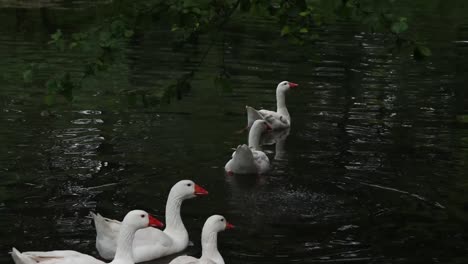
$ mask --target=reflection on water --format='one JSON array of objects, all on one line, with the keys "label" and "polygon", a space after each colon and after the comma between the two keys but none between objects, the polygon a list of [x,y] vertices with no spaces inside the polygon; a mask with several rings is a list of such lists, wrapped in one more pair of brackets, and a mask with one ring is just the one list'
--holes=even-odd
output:
[{"label": "reflection on water", "polygon": [[[68,54],[58,54],[43,48],[40,40],[48,35],[29,38],[20,33],[1,27],[0,47],[2,74],[1,97],[0,212],[0,262],[12,263],[6,252],[14,245],[21,250],[45,250],[69,248],[97,255],[94,245],[94,228],[87,216],[91,209],[113,218],[122,218],[129,209],[142,208],[162,217],[168,189],[179,179],[191,178],[211,193],[206,199],[184,203],[182,214],[194,245],[186,251],[190,254],[200,254],[200,232],[206,217],[216,213],[225,215],[237,228],[220,234],[219,247],[227,263],[362,263],[432,263],[467,262],[466,224],[466,167],[468,143],[466,123],[458,122],[456,116],[466,113],[465,83],[468,28],[465,21],[458,22],[454,32],[441,28],[415,24],[422,36],[438,36],[432,42],[434,56],[426,62],[416,62],[388,52],[385,35],[361,33],[352,25],[339,24],[323,34],[325,38],[311,47],[293,48],[287,43],[272,41],[271,20],[234,21],[225,33],[223,43],[215,43],[201,68],[197,71],[191,92],[181,100],[156,107],[145,107],[143,102],[118,95],[115,90],[135,88],[150,89],[196,66],[194,60],[183,61],[192,50],[174,54],[156,31],[128,49],[129,62],[124,71],[112,72],[100,86],[92,84],[75,93],[75,102],[47,110],[43,103],[44,90],[40,87],[22,87],[5,76],[13,73],[22,60],[28,62],[47,57],[66,59]],[[272,168],[267,175],[225,176],[223,166],[233,147],[246,140],[247,134],[234,133],[245,124],[245,104],[272,109],[275,105],[274,88],[278,81],[286,79],[299,83],[300,87],[288,94],[287,103],[293,120],[291,129],[265,138],[264,150],[270,158]],[[233,92],[221,92],[213,85],[212,76],[216,75],[221,57],[232,77]],[[40,1],[45,6],[58,5],[66,9],[81,4],[78,0],[68,7],[63,1]],[[202,39],[198,49],[205,50],[207,43]],[[436,17],[422,17],[432,24]],[[153,263],[168,263],[168,258]]]}]

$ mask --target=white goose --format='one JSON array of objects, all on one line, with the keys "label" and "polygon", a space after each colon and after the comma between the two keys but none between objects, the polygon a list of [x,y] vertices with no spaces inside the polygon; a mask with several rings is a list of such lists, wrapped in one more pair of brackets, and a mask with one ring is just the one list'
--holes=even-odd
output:
[{"label": "white goose", "polygon": [[227,163],[225,166],[225,170],[229,173],[242,174],[260,174],[264,173],[269,170],[270,166],[269,160],[267,156],[264,152],[260,150],[260,142],[262,134],[266,131],[271,129],[268,123],[264,120],[256,120],[253,124],[250,130],[248,140],[249,146],[245,145],[239,145],[233,154],[231,159]]},{"label": "white goose", "polygon": [[277,111],[261,110],[257,110],[249,106],[246,106],[248,122],[248,127],[252,126],[254,121],[260,119],[266,120],[273,130],[284,129],[290,127],[291,119],[288,111],[286,105],[285,98],[286,92],[290,89],[298,86],[298,84],[286,81],[283,81],[278,84],[276,91]]},{"label": "white goose", "polygon": [[[135,234],[137,230],[151,226],[160,227],[161,229],[164,225],[161,222],[144,211],[140,210],[133,210],[127,214],[121,224],[121,231],[118,237],[116,255],[111,264],[134,264],[132,245]],[[16,264],[104,264],[106,263],[91,256],[70,250],[61,250],[42,252],[20,252],[14,247],[11,254],[13,259]]]},{"label": "white goose", "polygon": [[[136,232],[133,247],[133,254],[136,263],[152,260],[158,258],[179,252],[183,250],[188,246],[189,240],[188,233],[182,221],[180,213],[181,206],[183,201],[194,197],[208,194],[208,192],[204,189],[190,180],[182,180],[177,183],[171,188],[166,205],[166,227],[163,231],[153,228],[146,228]],[[97,234],[96,239],[96,247],[101,257],[108,259],[112,259],[115,254],[117,246],[117,238],[122,224],[118,221],[105,218],[98,214],[91,213],[94,219]]]},{"label": "white goose", "polygon": [[180,256],[172,260],[169,264],[224,264],[224,260],[218,250],[217,245],[217,233],[225,230],[235,228],[232,224],[228,223],[224,217],[219,215],[213,215],[207,219],[203,227],[201,240],[202,246],[202,254],[199,259],[189,256]]}]

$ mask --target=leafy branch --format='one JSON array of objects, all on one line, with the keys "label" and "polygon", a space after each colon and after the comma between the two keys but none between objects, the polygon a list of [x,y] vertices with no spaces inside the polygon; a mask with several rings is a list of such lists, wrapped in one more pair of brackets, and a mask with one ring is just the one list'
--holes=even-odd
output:
[{"label": "leafy branch", "polygon": [[[41,82],[35,79],[35,73],[48,67],[47,63],[29,65],[22,73],[22,79],[27,86],[37,82],[47,90],[46,103],[52,105],[58,95],[69,101],[73,100],[73,91],[81,87],[86,79],[95,78],[101,73],[107,71],[125,57],[125,48],[132,39],[143,36],[149,27],[155,23],[168,26],[172,35],[174,51],[180,50],[186,45],[197,45],[199,37],[203,34],[211,35],[211,43],[200,60],[198,66],[202,64],[224,27],[233,15],[239,12],[248,13],[254,16],[266,16],[277,21],[279,26],[279,35],[298,45],[304,45],[319,40],[321,30],[336,21],[345,19],[358,22],[368,26],[371,31],[380,31],[394,37],[396,49],[411,48],[415,59],[422,59],[431,55],[431,50],[411,37],[407,18],[393,14],[393,0],[374,1],[370,0],[201,0],[149,0],[136,3],[132,1],[124,0],[114,3],[114,14],[107,19],[81,32],[65,33],[59,29],[52,35],[48,44],[60,52],[75,52],[85,57],[76,59],[71,62],[75,65],[82,65],[82,69],[79,73],[61,70]],[[182,94],[191,89],[189,88],[197,67],[191,71],[182,75],[177,79],[167,85],[161,96],[162,100],[169,101],[171,97],[181,98]],[[224,66],[224,62],[219,74],[214,78],[216,86],[229,87],[229,74]],[[141,92],[133,90],[125,92],[133,96]]]}]

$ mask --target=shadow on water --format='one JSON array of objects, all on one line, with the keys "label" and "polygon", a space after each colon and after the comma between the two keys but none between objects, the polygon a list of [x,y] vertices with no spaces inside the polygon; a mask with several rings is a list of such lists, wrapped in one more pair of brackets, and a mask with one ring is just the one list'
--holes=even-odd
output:
[{"label": "shadow on water", "polygon": [[[74,249],[97,256],[94,244],[95,230],[87,216],[90,210],[120,220],[129,209],[143,208],[163,219],[167,191],[178,179],[192,179],[210,192],[209,196],[184,202],[182,214],[194,245],[186,249],[189,254],[200,255],[200,232],[205,219],[212,214],[223,214],[237,228],[220,234],[219,247],[227,263],[465,263],[467,259],[467,191],[468,129],[466,121],[466,79],[468,47],[468,21],[455,12],[458,6],[436,1],[420,10],[418,5],[400,8],[415,17],[415,26],[422,38],[429,40],[434,54],[428,61],[418,62],[388,51],[386,35],[363,33],[354,25],[338,23],[323,33],[323,38],[312,46],[299,48],[278,40],[269,20],[236,18],[227,28],[222,41],[215,42],[198,68],[199,53],[212,44],[203,37],[197,47],[174,53],[160,31],[150,32],[129,47],[122,64],[95,83],[88,83],[74,94],[74,101],[49,108],[44,103],[45,90],[41,87],[27,86],[11,81],[24,64],[49,58],[57,65],[77,70],[78,66],[65,64],[75,54],[57,53],[45,46],[58,14],[72,27],[93,14],[86,13],[87,1],[41,1],[42,11],[22,1],[5,1],[0,10],[5,15],[5,26],[0,26],[0,102],[1,106],[0,165],[0,263],[12,263],[7,253],[13,245],[22,250]],[[266,140],[264,149],[273,167],[266,175],[227,176],[222,168],[232,153],[232,147],[246,142],[246,133],[234,133],[245,125],[245,105],[269,109],[275,106],[274,88],[282,79],[300,83],[300,88],[288,94],[287,102],[292,118],[292,129]],[[121,90],[151,90],[197,67],[191,88],[182,99],[154,106],[142,94],[122,95]],[[232,91],[223,91],[214,84],[212,77],[218,74],[220,60],[231,75]],[[169,263],[170,257],[153,262]],[[22,18],[29,15],[33,18],[28,22]]]}]

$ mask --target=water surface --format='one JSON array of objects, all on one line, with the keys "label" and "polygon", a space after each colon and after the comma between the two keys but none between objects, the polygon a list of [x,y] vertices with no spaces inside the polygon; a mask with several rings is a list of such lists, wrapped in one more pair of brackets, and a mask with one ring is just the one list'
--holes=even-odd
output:
[{"label": "water surface", "polygon": [[[338,23],[322,34],[322,40],[309,47],[294,46],[278,38],[274,21],[238,17],[229,24],[221,39],[211,44],[208,38],[202,38],[200,45],[174,53],[165,37],[171,33],[154,30],[129,47],[123,64],[77,92],[73,103],[64,102],[49,109],[44,103],[45,90],[41,87],[27,86],[11,80],[24,64],[52,58],[57,65],[79,70],[78,66],[65,64],[69,56],[79,55],[58,53],[46,45],[50,33],[55,31],[54,22],[43,19],[48,14],[70,15],[70,28],[74,28],[92,4],[85,1],[43,1],[41,8],[9,3],[0,9],[5,16],[6,26],[0,26],[1,85],[0,182],[0,263],[12,263],[7,253],[13,245],[21,250],[72,249],[98,256],[94,246],[95,230],[87,214],[94,210],[106,216],[120,219],[132,208],[146,209],[163,220],[165,201],[170,187],[180,179],[191,179],[208,190],[209,196],[184,202],[182,214],[194,245],[187,250],[188,254],[200,255],[199,237],[204,220],[212,214],[223,214],[237,228],[220,234],[219,247],[227,263],[464,263],[468,261],[467,212],[467,190],[468,126],[459,120],[466,112],[466,73],[468,69],[468,21],[452,15],[464,5],[440,3],[440,13],[429,15],[419,11],[420,6],[401,8],[414,16],[414,25],[423,39],[430,43],[434,56],[423,62],[414,61],[407,55],[389,52],[390,39],[386,35],[365,33],[355,25]],[[246,133],[237,133],[246,123],[244,106],[275,108],[274,88],[283,79],[301,84],[288,94],[287,102],[292,118],[292,128],[283,146],[268,145],[264,148],[272,162],[272,172],[261,176],[227,176],[223,169],[234,147],[247,141]],[[129,98],[117,91],[124,89],[156,89],[165,82],[193,69],[197,71],[190,92],[168,104],[148,105],[142,98]],[[232,91],[223,91],[214,85],[213,78],[220,70],[220,65],[225,66],[231,77]],[[206,58],[199,67],[200,58],[210,45]],[[169,263],[169,257],[153,263]],[[450,27],[440,25],[450,22]]]}]

